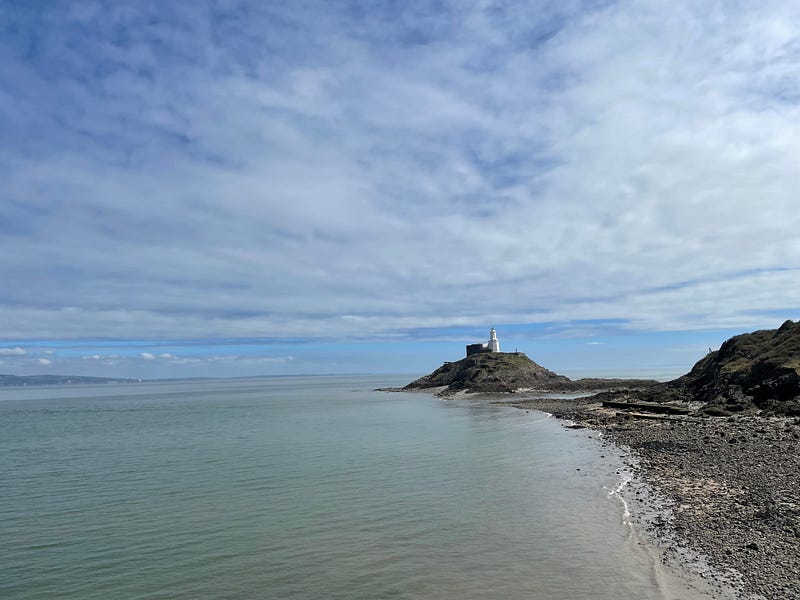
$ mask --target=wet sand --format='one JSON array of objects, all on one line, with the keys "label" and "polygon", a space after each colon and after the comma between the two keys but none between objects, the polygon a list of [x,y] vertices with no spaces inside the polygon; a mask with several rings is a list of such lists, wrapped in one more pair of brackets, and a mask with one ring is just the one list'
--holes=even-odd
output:
[{"label": "wet sand", "polygon": [[620,492],[629,507],[634,524],[643,538],[652,542],[666,565],[689,571],[690,575],[706,582],[714,597],[783,599],[800,598],[800,418],[725,417],[696,419],[683,417],[640,418],[601,407],[599,402],[586,399],[527,398],[513,398],[512,406],[543,411],[565,420],[566,427],[589,427],[602,433],[605,440],[627,451],[633,478]]}]

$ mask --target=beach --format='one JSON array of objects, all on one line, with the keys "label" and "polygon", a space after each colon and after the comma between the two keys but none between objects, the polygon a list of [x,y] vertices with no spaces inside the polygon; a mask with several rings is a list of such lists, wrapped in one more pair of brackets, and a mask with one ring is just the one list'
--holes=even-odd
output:
[{"label": "beach", "polygon": [[637,507],[634,515],[641,533],[655,541],[665,563],[689,569],[696,575],[709,581],[722,597],[729,597],[733,588],[736,598],[800,599],[800,486],[797,481],[800,474],[800,418],[766,418],[739,416],[701,419],[681,417],[641,418],[605,408],[596,400],[527,397],[512,401],[517,408],[544,411],[564,420],[567,427],[587,427],[601,432],[606,440],[629,452],[629,463],[639,487],[632,484],[627,492]]}]

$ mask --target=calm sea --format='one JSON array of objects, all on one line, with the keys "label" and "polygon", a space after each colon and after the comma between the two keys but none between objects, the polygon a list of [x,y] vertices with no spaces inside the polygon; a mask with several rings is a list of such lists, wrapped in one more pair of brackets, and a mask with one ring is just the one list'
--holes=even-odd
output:
[{"label": "calm sea", "polygon": [[586,432],[566,430],[545,414],[467,401],[443,401],[426,394],[372,392],[374,386],[403,384],[386,377],[309,377],[0,389],[0,599],[216,598],[337,599],[576,599],[661,598],[648,553],[631,537],[620,502],[610,491],[620,484],[620,462]]}]

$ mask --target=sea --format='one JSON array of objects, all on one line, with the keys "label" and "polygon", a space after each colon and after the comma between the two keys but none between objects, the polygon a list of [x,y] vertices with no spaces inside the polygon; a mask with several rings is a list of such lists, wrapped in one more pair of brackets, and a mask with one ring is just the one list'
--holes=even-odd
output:
[{"label": "sea", "polygon": [[386,375],[296,377],[0,388],[0,598],[7,599],[383,599],[661,599],[667,597],[649,549],[635,535],[618,492],[628,476],[621,456],[590,431],[568,429],[545,413],[465,399],[443,400],[430,394],[374,391],[376,387],[399,385],[411,379]]}]

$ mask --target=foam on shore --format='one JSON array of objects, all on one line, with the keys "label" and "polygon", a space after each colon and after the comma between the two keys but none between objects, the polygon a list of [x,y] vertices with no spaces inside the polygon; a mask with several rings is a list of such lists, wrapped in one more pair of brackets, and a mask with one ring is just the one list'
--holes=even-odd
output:
[{"label": "foam on shore", "polygon": [[673,520],[673,505],[658,490],[637,476],[635,459],[628,454],[624,455],[632,470],[622,473],[620,484],[608,495],[618,498],[622,507],[622,519],[631,529],[631,541],[649,555],[653,571],[653,577],[666,600],[686,600],[688,589],[692,599],[703,600],[709,599],[733,600],[746,598],[756,600],[757,596],[747,595],[743,590],[740,573],[732,570],[723,571],[713,567],[706,556],[689,548],[681,542],[671,527]]}]

